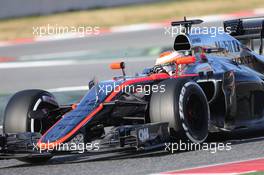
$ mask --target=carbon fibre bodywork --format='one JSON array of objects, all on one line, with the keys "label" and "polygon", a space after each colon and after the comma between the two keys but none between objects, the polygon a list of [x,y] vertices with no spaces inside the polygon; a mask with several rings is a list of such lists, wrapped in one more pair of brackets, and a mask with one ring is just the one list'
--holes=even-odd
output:
[{"label": "carbon fibre bodywork", "polygon": [[67,113],[51,128],[49,130],[46,134],[42,137],[41,142],[47,143],[48,142],[54,142],[60,139],[72,131],[79,123],[85,119],[85,117],[90,115],[95,109],[99,107],[100,104],[104,102],[105,98],[112,92],[107,90],[106,88],[114,89],[114,88],[122,83],[122,79],[118,81],[109,81],[101,82],[90,89],[88,92],[82,99],[75,109],[74,109]]}]

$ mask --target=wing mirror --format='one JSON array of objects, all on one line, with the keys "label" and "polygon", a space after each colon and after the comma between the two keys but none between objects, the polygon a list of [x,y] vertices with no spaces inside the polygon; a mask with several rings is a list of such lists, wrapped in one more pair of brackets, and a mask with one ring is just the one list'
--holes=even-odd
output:
[{"label": "wing mirror", "polygon": [[176,65],[176,70],[175,72],[177,76],[179,72],[181,73],[182,69],[181,71],[181,66],[178,65],[182,65],[185,64],[185,65],[194,63],[196,62],[196,58],[193,56],[187,56],[185,57],[175,58],[175,61],[174,61]]},{"label": "wing mirror", "polygon": [[196,62],[196,58],[193,56],[186,56],[188,57],[183,57],[177,58],[176,57],[175,62],[177,65],[182,64],[191,64]]},{"label": "wing mirror", "polygon": [[119,69],[123,70],[122,71],[122,73],[125,80],[126,73],[125,75],[125,63],[123,62],[115,62],[110,64],[110,68],[114,70]]}]

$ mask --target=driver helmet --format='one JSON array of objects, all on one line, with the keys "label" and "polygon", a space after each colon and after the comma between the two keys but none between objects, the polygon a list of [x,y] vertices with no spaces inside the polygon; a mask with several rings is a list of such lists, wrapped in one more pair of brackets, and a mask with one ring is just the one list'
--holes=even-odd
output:
[{"label": "driver helmet", "polygon": [[168,51],[161,53],[159,58],[156,59],[155,65],[159,65],[163,67],[164,71],[165,69],[166,71],[169,75],[172,75],[175,71],[175,65],[173,64],[175,60],[175,58],[179,58],[183,56],[184,56],[184,55],[176,51]]},{"label": "driver helmet", "polygon": [[169,64],[174,62],[175,58],[179,58],[185,56],[181,53],[176,51],[167,51],[162,53],[161,53],[159,57],[159,58],[156,59],[156,61],[155,65],[160,65]]}]

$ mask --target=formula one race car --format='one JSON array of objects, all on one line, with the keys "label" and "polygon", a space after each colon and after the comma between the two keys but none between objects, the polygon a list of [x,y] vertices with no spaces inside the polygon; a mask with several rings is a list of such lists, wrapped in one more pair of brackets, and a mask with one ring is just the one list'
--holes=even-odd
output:
[{"label": "formula one race car", "polygon": [[[28,162],[43,162],[60,153],[70,154],[74,152],[72,145],[83,143],[87,146],[85,151],[92,151],[104,148],[121,148],[132,147],[138,150],[144,150],[162,147],[167,142],[172,139],[178,139],[195,143],[203,143],[210,132],[249,130],[260,128],[264,128],[264,74],[264,59],[262,55],[262,42],[264,34],[264,18],[250,18],[225,21],[224,26],[226,32],[213,34],[207,33],[191,34],[192,25],[201,23],[201,20],[188,20],[172,22],[172,28],[182,24],[187,30],[175,38],[174,51],[161,54],[161,61],[152,68],[145,69],[142,74],[131,77],[125,75],[125,66],[123,62],[111,64],[111,69],[122,69],[123,75],[119,77],[115,77],[111,80],[99,82],[90,81],[89,90],[78,104],[66,105],[59,105],[51,93],[41,90],[25,90],[17,93],[12,97],[7,105],[4,117],[3,132],[0,138],[0,159],[15,158]],[[260,54],[253,52],[253,47],[256,38],[260,43]]]}]

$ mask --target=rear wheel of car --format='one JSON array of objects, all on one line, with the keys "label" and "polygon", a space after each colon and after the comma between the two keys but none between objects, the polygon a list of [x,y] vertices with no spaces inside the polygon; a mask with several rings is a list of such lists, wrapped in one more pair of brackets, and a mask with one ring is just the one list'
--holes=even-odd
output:
[{"label": "rear wheel of car", "polygon": [[207,99],[202,89],[198,84],[191,80],[187,79],[169,79],[159,83],[159,86],[165,86],[165,92],[154,92],[151,97],[150,104],[150,114],[149,112],[151,122],[168,122],[171,129],[171,136],[185,141],[190,141],[196,143],[201,143],[207,138],[208,134],[209,109]]},{"label": "rear wheel of car", "polygon": [[[3,125],[5,133],[13,133],[34,132],[38,132],[42,134],[51,126],[50,121],[46,118],[34,119],[29,116],[32,111],[44,110],[48,112],[59,107],[58,103],[56,101],[54,96],[50,93],[46,91],[35,89],[31,90],[27,90],[21,91],[12,96],[7,105],[4,116],[4,125]],[[47,161],[52,157],[48,156],[44,156],[42,157],[34,157],[20,158],[19,160],[30,163],[38,163]]]}]

